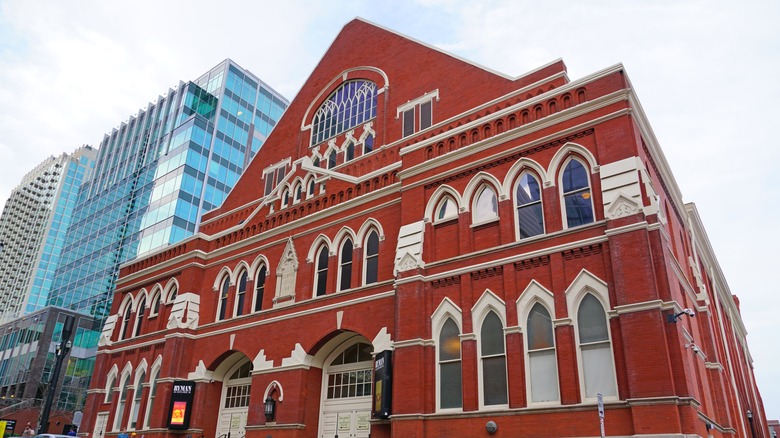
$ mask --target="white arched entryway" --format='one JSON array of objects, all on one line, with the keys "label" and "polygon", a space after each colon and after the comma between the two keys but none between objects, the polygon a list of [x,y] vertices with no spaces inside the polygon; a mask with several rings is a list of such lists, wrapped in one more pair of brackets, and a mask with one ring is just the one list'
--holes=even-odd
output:
[{"label": "white arched entryway", "polygon": [[333,351],[325,360],[323,366],[323,377],[321,397],[319,432],[317,436],[321,438],[368,438],[370,434],[370,427],[372,392],[373,347],[370,341],[358,334],[346,339],[340,339]]},{"label": "white arched entryway", "polygon": [[225,374],[221,397],[219,415],[215,434],[215,438],[243,438],[246,434],[245,430],[251,389],[251,379],[252,363],[243,355]]}]

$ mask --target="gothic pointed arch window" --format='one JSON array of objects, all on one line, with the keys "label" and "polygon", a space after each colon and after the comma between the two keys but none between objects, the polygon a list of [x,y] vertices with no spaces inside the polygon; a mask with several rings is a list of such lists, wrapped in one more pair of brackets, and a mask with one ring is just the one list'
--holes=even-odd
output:
[{"label": "gothic pointed arch window", "polygon": [[452,318],[447,318],[440,331],[437,349],[439,370],[439,405],[441,409],[453,409],[462,407],[462,374],[460,332],[458,327]]},{"label": "gothic pointed arch window", "polygon": [[520,177],[518,181],[515,193],[515,199],[517,215],[518,231],[521,239],[538,235],[543,234],[544,230],[543,214],[540,185],[537,177],[529,172],[524,172]]},{"label": "gothic pointed arch window", "polygon": [[458,207],[456,202],[451,196],[447,195],[442,198],[437,205],[435,215],[435,220],[436,222],[449,220],[457,217],[458,213]]},{"label": "gothic pointed arch window", "polygon": [[365,250],[365,259],[364,264],[365,280],[364,284],[366,285],[376,283],[378,279],[378,267],[379,235],[375,229],[369,233],[364,246]]},{"label": "gothic pointed arch window", "polygon": [[267,267],[263,264],[260,268],[258,272],[257,277],[255,284],[255,299],[254,310],[258,311],[262,310],[262,304],[264,295],[266,278],[267,276]]},{"label": "gothic pointed arch window", "polygon": [[337,164],[337,154],[335,150],[333,150],[328,154],[327,159],[327,168],[330,169],[334,168]]},{"label": "gothic pointed arch window", "polygon": [[345,149],[345,161],[350,161],[354,159],[355,157],[355,146],[353,142],[349,140],[348,144]]},{"label": "gothic pointed arch window", "polygon": [[594,222],[594,218],[592,196],[588,173],[585,166],[577,159],[573,158],[569,160],[564,169],[561,182],[563,202],[565,209],[566,227],[570,228]]},{"label": "gothic pointed arch window", "polygon": [[602,303],[591,293],[587,293],[580,303],[577,312],[577,330],[581,367],[583,375],[584,399],[595,399],[600,392],[605,398],[617,396],[614,363],[612,352],[608,321]]},{"label": "gothic pointed arch window", "polygon": [[239,281],[236,293],[236,304],[235,315],[239,316],[243,315],[248,277],[248,274],[245,270],[241,275]]},{"label": "gothic pointed arch window", "polygon": [[353,262],[353,257],[354,247],[352,239],[347,238],[342,245],[340,253],[339,268],[339,290],[346,290],[351,288],[351,282]]},{"label": "gothic pointed arch window", "polygon": [[146,309],[146,301],[144,297],[141,297],[136,314],[136,321],[135,325],[134,336],[138,337],[141,333],[144,316]]},{"label": "gothic pointed arch window", "polygon": [[373,82],[362,80],[351,80],[343,83],[326,99],[315,113],[312,123],[312,137],[311,144],[315,145],[364,123],[376,116],[377,98],[377,87]]},{"label": "gothic pointed arch window", "polygon": [[368,134],[364,140],[363,154],[367,154],[373,151],[374,145],[374,135],[372,134]]},{"label": "gothic pointed arch window", "polygon": [[478,190],[478,194],[475,199],[474,204],[473,223],[479,223],[489,221],[498,217],[498,201],[495,190],[487,184]]},{"label": "gothic pointed arch window", "polygon": [[481,362],[482,386],[482,406],[501,405],[506,405],[508,400],[507,385],[506,351],[505,347],[503,322],[494,311],[489,311],[481,324],[479,344]]},{"label": "gothic pointed arch window", "polygon": [[559,400],[556,352],[552,320],[549,312],[543,304],[537,302],[532,307],[527,317],[525,334],[526,338],[527,361],[531,403],[555,402]]},{"label": "gothic pointed arch window", "polygon": [[123,318],[123,323],[121,331],[119,336],[119,340],[126,339],[130,337],[130,327],[132,307],[129,302],[126,306]]},{"label": "gothic pointed arch window", "polygon": [[315,296],[320,296],[325,295],[327,286],[328,266],[328,247],[323,244],[317,253],[316,261],[315,282]]},{"label": "gothic pointed arch window", "polygon": [[228,276],[226,276],[221,285],[220,292],[219,306],[218,321],[224,320],[226,317],[227,306],[228,296],[230,281]]}]

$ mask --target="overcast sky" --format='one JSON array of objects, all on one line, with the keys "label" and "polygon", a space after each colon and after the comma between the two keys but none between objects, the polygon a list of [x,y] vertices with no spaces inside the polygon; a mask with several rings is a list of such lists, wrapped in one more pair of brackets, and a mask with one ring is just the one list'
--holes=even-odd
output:
[{"label": "overcast sky", "polygon": [[344,24],[359,16],[514,77],[560,57],[564,59],[572,80],[620,62],[625,66],[674,173],[686,201],[696,203],[733,294],[739,295],[759,386],[769,419],[780,417],[780,293],[771,274],[776,268],[772,262],[779,239],[771,221],[780,216],[777,173],[780,148],[770,131],[780,120],[780,82],[776,77],[780,69],[780,1],[714,1],[695,0],[651,1],[364,1],[137,1],[129,2],[0,0],[0,206],[25,174],[48,156],[72,151],[82,144],[99,145],[103,135],[180,81],[194,79],[228,56],[291,100]]}]

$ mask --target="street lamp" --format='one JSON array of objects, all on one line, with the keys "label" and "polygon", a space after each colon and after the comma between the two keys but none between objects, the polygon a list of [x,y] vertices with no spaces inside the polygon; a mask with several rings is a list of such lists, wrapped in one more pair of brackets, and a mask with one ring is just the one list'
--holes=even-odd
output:
[{"label": "street lamp", "polygon": [[756,438],[754,426],[753,421],[753,414],[752,412],[749,408],[746,412],[746,415],[750,426],[752,438]]},{"label": "street lamp", "polygon": [[73,315],[66,315],[63,327],[61,340],[56,349],[55,366],[49,382],[48,389],[47,398],[40,417],[38,434],[43,434],[48,432],[48,428],[49,418],[54,396],[57,391],[56,389],[63,361],[69,352],[72,346],[70,339],[73,329],[75,319]]}]

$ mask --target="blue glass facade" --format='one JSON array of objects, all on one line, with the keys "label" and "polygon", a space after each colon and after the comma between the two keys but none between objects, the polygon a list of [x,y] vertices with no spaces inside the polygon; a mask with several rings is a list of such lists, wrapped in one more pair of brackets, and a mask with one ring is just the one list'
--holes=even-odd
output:
[{"label": "blue glass facade", "polygon": [[27,174],[20,185],[14,189],[0,217],[0,240],[5,248],[0,253],[0,323],[7,321],[43,308],[46,304],[52,285],[52,279],[59,264],[67,233],[76,204],[79,187],[93,169],[97,151],[89,146],[78,148],[73,154],[63,154],[58,157],[51,157]]},{"label": "blue glass facade", "polygon": [[65,246],[61,266],[54,278],[54,288],[47,303],[91,314],[101,320],[108,315],[116,277],[120,265],[135,256],[162,248],[192,235],[197,231],[201,214],[220,205],[289,103],[256,77],[228,59],[196,80],[180,84],[106,136],[101,144],[94,175],[79,191],[79,200]]}]

